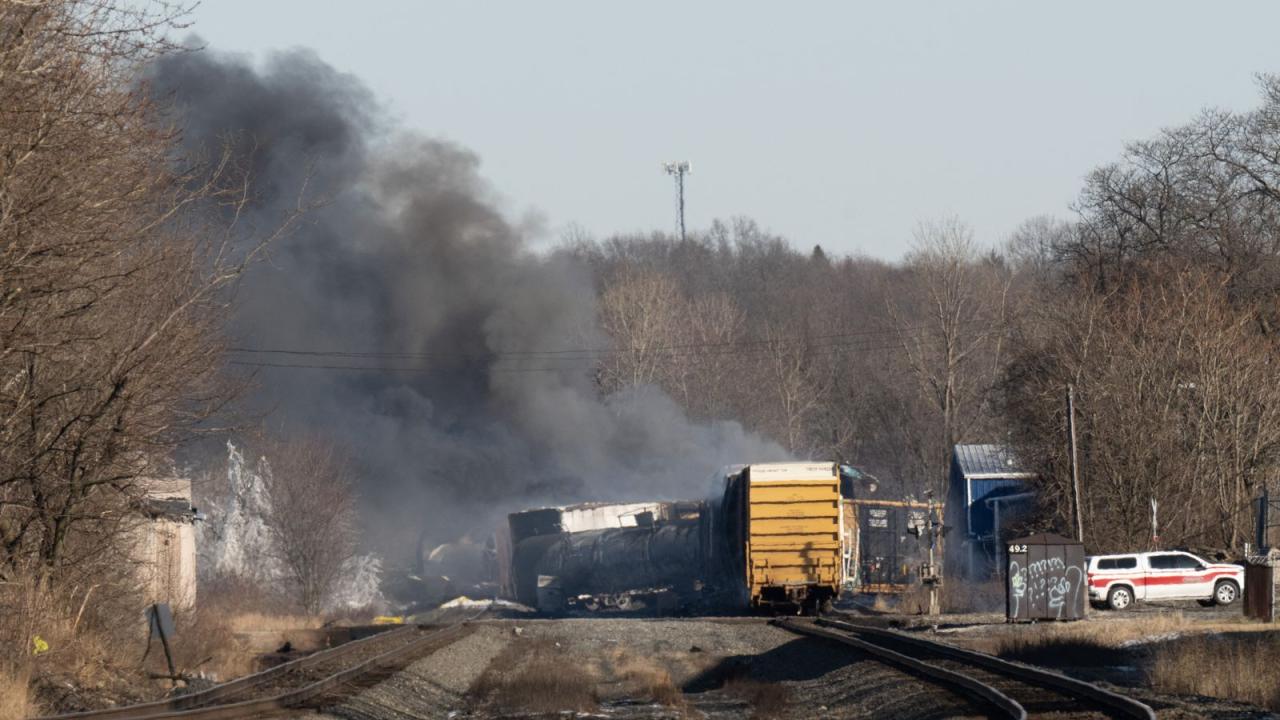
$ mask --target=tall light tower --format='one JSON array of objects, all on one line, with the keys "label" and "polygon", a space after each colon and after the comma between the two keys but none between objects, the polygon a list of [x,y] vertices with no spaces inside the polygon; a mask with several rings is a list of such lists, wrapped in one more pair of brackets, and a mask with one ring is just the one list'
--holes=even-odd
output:
[{"label": "tall light tower", "polygon": [[684,179],[685,175],[691,173],[691,165],[689,161],[674,161],[663,164],[664,172],[675,177],[678,203],[678,225],[682,243],[686,238],[685,224]]}]

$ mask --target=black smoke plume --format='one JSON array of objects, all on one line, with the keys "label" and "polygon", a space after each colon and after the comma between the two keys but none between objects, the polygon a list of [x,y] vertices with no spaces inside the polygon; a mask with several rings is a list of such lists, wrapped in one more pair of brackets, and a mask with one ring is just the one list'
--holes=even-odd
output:
[{"label": "black smoke plume", "polygon": [[259,363],[380,368],[365,370],[259,366],[254,404],[272,410],[268,425],[330,436],[353,451],[365,478],[361,490],[378,545],[393,555],[425,531],[440,541],[493,521],[498,513],[549,502],[704,496],[710,475],[722,464],[786,457],[780,447],[748,434],[735,422],[693,425],[671,399],[653,387],[602,397],[584,360],[537,353],[609,345],[598,326],[591,275],[567,255],[530,252],[519,229],[504,217],[471,152],[448,142],[405,131],[389,121],[365,86],[305,51],[278,52],[262,64],[205,50],[166,57],[150,70],[148,80],[156,96],[173,109],[186,152],[208,155],[229,142],[238,162],[250,169],[255,195],[249,220],[267,226],[297,203],[301,190],[326,201],[292,234],[272,246],[269,260],[249,270],[238,293],[231,344],[241,348],[350,352],[351,356],[234,353],[232,360]]}]

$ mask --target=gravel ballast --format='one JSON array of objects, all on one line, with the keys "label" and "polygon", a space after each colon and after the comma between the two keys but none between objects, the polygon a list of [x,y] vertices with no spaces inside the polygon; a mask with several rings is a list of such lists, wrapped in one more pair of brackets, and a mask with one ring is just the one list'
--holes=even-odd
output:
[{"label": "gravel ballast", "polygon": [[[769,625],[762,619],[627,619],[536,620],[477,623],[475,632],[325,711],[328,717],[361,720],[404,718],[605,717],[620,719],[702,717],[942,718],[975,715],[975,707],[949,692],[869,658],[851,648],[794,634]],[[520,705],[526,697],[532,704],[537,682],[563,681],[568,676],[587,679],[593,689],[597,706],[588,709],[549,709],[544,692],[535,711]],[[479,682],[489,666],[491,674]]]}]

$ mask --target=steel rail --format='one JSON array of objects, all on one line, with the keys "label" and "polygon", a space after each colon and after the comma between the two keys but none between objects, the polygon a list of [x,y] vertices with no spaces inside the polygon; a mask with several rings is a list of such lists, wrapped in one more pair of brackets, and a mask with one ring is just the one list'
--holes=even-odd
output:
[{"label": "steel rail", "polygon": [[182,710],[164,714],[142,716],[150,720],[191,719],[206,720],[233,720],[277,712],[284,709],[298,706],[325,694],[381,665],[390,665],[443,641],[447,643],[457,639],[467,628],[463,622],[434,631],[416,640],[302,687],[266,697],[219,705]]},{"label": "steel rail", "polygon": [[959,694],[969,701],[976,699],[998,712],[999,716],[1016,720],[1027,720],[1027,711],[1021,704],[998,689],[969,676],[931,664],[873,643],[867,642],[847,634],[785,619],[776,619],[770,623],[796,633],[821,637],[855,647],[883,661],[917,675],[922,675],[940,684],[959,690]]},{"label": "steel rail", "polygon": [[1099,687],[1095,684],[1067,676],[1059,672],[1002,659],[988,654],[922,638],[899,631],[820,618],[815,621],[819,625],[861,635],[885,639],[916,647],[956,661],[971,665],[1033,685],[1052,690],[1077,699],[1086,700],[1117,715],[1136,720],[1156,720],[1155,710],[1139,700]]},{"label": "steel rail", "polygon": [[96,720],[111,718],[142,718],[210,704],[271,681],[294,671],[311,667],[355,652],[374,642],[383,642],[389,638],[414,633],[418,629],[414,626],[406,625],[320,651],[276,666],[198,691],[148,703],[34,718],[33,720],[71,720],[81,718],[92,718]]},{"label": "steel rail", "polygon": [[105,720],[109,718],[124,720],[160,720],[166,718],[200,718],[206,720],[225,718],[242,718],[302,704],[382,665],[388,665],[422,651],[442,641],[453,641],[474,617],[437,629],[428,631],[422,636],[301,687],[259,698],[227,703],[223,701],[267,684],[292,672],[328,662],[338,661],[368,647],[373,641],[406,636],[423,630],[421,626],[409,625],[363,638],[197,692],[150,703],[37,718],[33,720]]}]

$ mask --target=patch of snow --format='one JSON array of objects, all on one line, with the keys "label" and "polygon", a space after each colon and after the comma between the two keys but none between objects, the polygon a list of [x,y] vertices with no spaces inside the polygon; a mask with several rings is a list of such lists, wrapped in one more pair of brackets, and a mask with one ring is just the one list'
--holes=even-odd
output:
[{"label": "patch of snow", "polygon": [[1168,641],[1176,639],[1183,635],[1179,632],[1171,632],[1161,634],[1148,636],[1124,641],[1119,644],[1119,647],[1127,648]]}]

